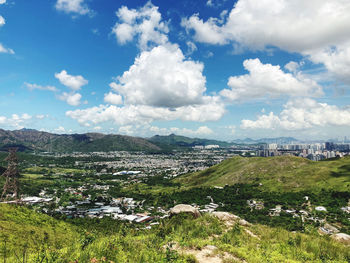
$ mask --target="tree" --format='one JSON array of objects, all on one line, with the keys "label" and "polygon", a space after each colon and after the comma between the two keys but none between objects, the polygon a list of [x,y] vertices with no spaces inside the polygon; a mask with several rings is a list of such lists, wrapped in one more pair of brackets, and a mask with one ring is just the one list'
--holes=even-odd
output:
[{"label": "tree", "polygon": [[12,194],[12,196],[16,199],[18,199],[19,191],[19,184],[18,177],[19,179],[18,164],[18,159],[16,154],[17,150],[17,148],[10,148],[9,150],[9,154],[6,158],[5,160],[8,164],[8,166],[6,170],[3,174],[5,178],[5,183],[3,189],[3,191],[1,197],[2,200],[6,199],[8,195]]}]

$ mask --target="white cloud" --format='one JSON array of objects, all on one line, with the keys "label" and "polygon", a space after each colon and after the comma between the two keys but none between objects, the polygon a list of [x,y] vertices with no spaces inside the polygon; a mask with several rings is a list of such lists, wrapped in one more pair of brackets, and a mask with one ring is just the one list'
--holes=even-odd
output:
[{"label": "white cloud", "polygon": [[284,68],[290,72],[295,73],[297,73],[299,70],[301,65],[299,65],[301,64],[294,61],[291,61],[285,65]]},{"label": "white cloud", "polygon": [[116,93],[109,92],[109,93],[104,95],[104,101],[107,103],[117,105],[123,104],[123,102],[122,97],[118,94],[114,94]]},{"label": "white cloud", "polygon": [[[203,23],[203,28],[212,28],[215,34],[219,34],[218,39],[222,39],[219,43],[232,42],[238,42],[243,45],[253,49],[263,49],[267,46],[275,46],[285,50],[301,52],[330,45],[341,42],[349,38],[350,34],[350,2],[342,0],[311,0],[307,1],[301,0],[290,1],[286,0],[263,0],[258,2],[254,0],[239,0],[231,11],[228,19],[226,23],[222,25],[217,24],[215,18],[211,18],[207,21]],[[193,29],[196,34],[200,34],[197,24],[199,20],[197,14],[184,21],[184,26],[189,29]],[[204,37],[197,39],[202,42],[213,43]]]},{"label": "white cloud", "polygon": [[148,124],[156,120],[162,120],[167,121],[179,119],[185,121],[194,121],[198,122],[215,121],[221,118],[225,112],[224,106],[219,99],[215,97],[207,98],[206,97],[207,103],[200,105],[195,105],[185,106],[173,109],[143,105],[127,105],[120,107],[113,105],[101,105],[97,107],[94,107],[81,110],[81,109],[66,112],[66,115],[78,121],[82,126],[90,123],[95,124],[106,122],[113,122],[121,126],[136,124]]},{"label": "white cloud", "polygon": [[11,117],[0,116],[0,124],[2,124],[12,128],[19,129],[24,128],[24,126],[22,126],[32,119],[32,116],[26,113],[25,113],[21,115],[17,114],[12,114]]},{"label": "white cloud", "polygon": [[13,49],[4,47],[0,42],[0,53],[15,54],[14,50]]},{"label": "white cloud", "polygon": [[63,70],[59,73],[55,73],[55,76],[60,82],[62,84],[74,91],[80,90],[82,86],[86,85],[88,84],[88,80],[84,79],[84,77],[80,75],[76,76],[69,75],[66,70]]},{"label": "white cloud", "polygon": [[58,90],[56,87],[52,86],[42,86],[35,84],[28,83],[24,83],[26,86],[30,91],[37,90],[45,90],[55,92],[59,91]]},{"label": "white cloud", "polygon": [[181,25],[186,28],[187,31],[194,30],[195,33],[194,38],[196,41],[201,42],[212,44],[216,44],[220,45],[227,44],[228,40],[225,35],[222,31],[221,26],[218,19],[214,18],[210,18],[209,20],[205,22],[197,16],[199,15],[197,14],[194,15],[187,19],[182,19]]},{"label": "white cloud", "polygon": [[66,102],[68,104],[72,106],[78,106],[82,103],[81,102],[82,95],[78,93],[71,93],[63,92],[62,94],[58,96],[58,100],[59,99]]},{"label": "white cloud", "polygon": [[65,133],[66,131],[66,129],[62,126],[60,126],[54,130],[54,132],[61,133]]},{"label": "white cloud", "polygon": [[339,45],[335,47],[329,47],[319,50],[311,51],[309,57],[312,61],[316,63],[320,63],[324,64],[328,71],[333,75],[339,80],[347,84],[350,84],[350,40],[349,38],[349,42]]},{"label": "white cloud", "polygon": [[6,2],[6,0],[0,0],[0,4],[5,4]]},{"label": "white cloud", "polygon": [[135,132],[135,128],[131,125],[126,125],[128,126],[123,126],[119,128],[118,132],[122,134],[131,135],[133,135]]},{"label": "white cloud", "polygon": [[197,46],[192,41],[188,41],[186,42],[187,48],[187,55],[191,55],[193,53],[197,50]]},{"label": "white cloud", "polygon": [[35,117],[40,120],[44,119],[48,117],[48,115],[40,114],[38,115],[35,116]]},{"label": "white cloud", "polygon": [[271,129],[295,130],[308,129],[316,127],[322,128],[324,127],[345,126],[350,127],[350,105],[344,108],[340,108],[335,105],[329,105],[325,103],[320,103],[311,99],[305,98],[303,99],[295,99],[288,102],[284,107],[283,111],[279,115],[275,115],[272,111],[268,114],[258,116],[257,120],[242,120],[241,124],[241,128],[246,129]]},{"label": "white cloud", "polygon": [[5,25],[5,20],[0,14],[0,27],[4,25]]},{"label": "white cloud", "polygon": [[91,14],[93,13],[85,3],[84,4],[85,0],[57,0],[55,7],[57,10],[62,11],[66,13],[71,13],[81,15]]},{"label": "white cloud", "polygon": [[110,103],[115,102],[120,103],[123,97],[124,105],[118,107],[114,105],[102,105],[95,107],[66,112],[66,115],[76,120],[82,125],[87,125],[108,122],[113,122],[119,125],[124,126],[136,124],[148,124],[156,120],[175,120],[194,121],[198,122],[213,121],[220,119],[225,112],[225,107],[219,96],[209,96],[205,95],[206,88],[205,84],[206,80],[202,73],[203,69],[203,64],[189,60],[186,60],[182,52],[177,45],[168,45],[155,47],[150,51],[143,51],[140,56],[135,59],[135,63],[121,76],[116,78],[117,81],[110,84],[111,88],[119,94],[110,93],[105,95],[105,101]]},{"label": "white cloud", "polygon": [[[245,75],[230,77],[227,85],[232,89],[225,89],[220,92],[221,95],[233,101],[243,101],[252,99],[256,99],[268,97],[273,98],[277,98],[283,95],[292,96],[319,96],[323,94],[322,89],[316,82],[306,77],[300,72],[296,72],[293,74],[283,72],[279,66],[274,66],[270,64],[262,64],[259,59],[248,59],[243,62],[244,68],[250,73]],[[289,62],[288,66],[290,69],[291,65]]]},{"label": "white cloud", "polygon": [[146,5],[138,9],[129,9],[125,6],[122,6],[116,13],[119,20],[115,25],[112,30],[112,32],[116,37],[119,43],[122,44],[132,41],[135,36],[138,36],[138,44],[141,49],[144,50],[155,44],[157,45],[164,44],[168,42],[168,38],[166,34],[170,31],[168,28],[167,23],[161,21],[162,19],[160,12],[158,11],[158,7],[154,6],[150,1]]},{"label": "white cloud", "polygon": [[341,80],[350,83],[350,72],[346,70],[350,62],[350,15],[350,2],[346,0],[297,0],[293,1],[285,0],[263,0],[259,1],[251,0],[239,0],[234,6],[225,22],[221,19],[215,18],[210,18],[206,21],[201,20],[198,14],[183,19],[182,24],[188,31],[194,31],[194,40],[211,44],[231,44],[239,50],[246,48],[253,50],[265,50],[272,46],[291,52],[298,52],[315,62],[324,64],[328,70]]},{"label": "white cloud", "polygon": [[102,129],[102,127],[98,126],[95,126],[93,129],[97,131],[103,130]]},{"label": "white cloud", "polygon": [[159,107],[178,107],[195,104],[203,104],[203,94],[206,90],[205,84],[206,80],[202,73],[203,69],[203,64],[196,61],[186,60],[181,50],[175,45],[157,46],[150,51],[143,51],[140,56],[135,59],[135,63],[121,76],[117,77],[117,83],[112,84],[113,89],[123,96],[126,104],[143,105],[149,105]]}]

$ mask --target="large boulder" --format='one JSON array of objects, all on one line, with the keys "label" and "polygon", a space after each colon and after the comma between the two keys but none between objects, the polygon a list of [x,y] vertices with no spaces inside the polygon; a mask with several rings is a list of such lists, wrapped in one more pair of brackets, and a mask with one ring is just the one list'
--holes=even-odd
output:
[{"label": "large boulder", "polygon": [[170,215],[176,215],[182,213],[187,213],[191,214],[195,217],[199,217],[201,215],[199,211],[194,207],[190,205],[182,204],[180,204],[170,209]]},{"label": "large boulder", "polygon": [[343,233],[338,233],[331,235],[331,238],[335,240],[336,241],[340,242],[347,245],[350,245],[350,235]]}]

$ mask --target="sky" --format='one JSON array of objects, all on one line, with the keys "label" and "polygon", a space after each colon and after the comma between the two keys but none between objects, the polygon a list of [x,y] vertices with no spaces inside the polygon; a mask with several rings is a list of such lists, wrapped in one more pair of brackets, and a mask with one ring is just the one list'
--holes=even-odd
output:
[{"label": "sky", "polygon": [[291,136],[301,140],[309,140],[350,137],[350,1],[346,0],[237,0],[168,0],[138,1],[130,0],[0,0],[0,128],[11,130],[29,128],[56,133],[76,133],[97,132],[146,137],[175,133],[184,136],[230,140],[249,137],[253,138]]}]

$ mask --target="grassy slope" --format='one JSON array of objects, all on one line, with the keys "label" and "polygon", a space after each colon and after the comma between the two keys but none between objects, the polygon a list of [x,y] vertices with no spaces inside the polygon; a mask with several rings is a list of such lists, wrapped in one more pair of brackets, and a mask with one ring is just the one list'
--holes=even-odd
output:
[{"label": "grassy slope", "polygon": [[286,156],[281,157],[272,157],[268,158],[258,157],[252,158],[234,157],[208,169],[203,171],[179,177],[176,181],[188,186],[224,186],[225,184],[232,185],[238,183],[262,183],[262,189],[269,191],[289,191],[329,189],[336,189],[339,191],[350,191],[350,158],[348,157],[337,160],[330,161],[314,162],[303,158]]},{"label": "grassy slope", "polygon": [[73,227],[65,222],[53,219],[49,216],[35,212],[23,207],[3,204],[0,204],[0,245],[1,253],[3,253],[6,240],[7,255],[14,261],[7,261],[10,262],[14,262],[15,254],[20,257],[22,256],[24,250],[30,253],[39,253],[41,249],[45,249],[49,247],[60,249],[68,246],[76,241],[78,237],[77,228]]},{"label": "grassy slope", "polygon": [[[55,220],[45,215],[39,214],[24,208],[5,205],[0,205],[0,225],[1,229],[0,250],[0,258],[2,259],[4,248],[3,241],[5,235],[7,240],[7,255],[13,254],[6,262],[16,262],[14,252],[21,257],[25,245],[28,244],[27,254],[28,262],[41,262],[41,259],[45,258],[44,262],[171,262],[195,262],[192,255],[183,255],[175,251],[166,250],[167,244],[175,242],[181,247],[178,251],[199,250],[207,245],[215,245],[218,249],[215,253],[220,254],[228,253],[238,259],[250,262],[347,262],[350,258],[350,250],[342,244],[334,242],[327,237],[319,236],[314,229],[310,229],[307,234],[292,233],[282,229],[256,225],[245,227],[237,226],[229,227],[214,217],[207,215],[195,219],[182,215],[162,221],[159,226],[155,226],[150,230],[137,229],[132,225],[122,224],[112,220],[107,222],[97,221],[90,222],[88,228],[84,224],[73,226],[60,220]],[[259,237],[252,237],[246,230],[250,231]],[[107,223],[109,231],[101,230]],[[236,262],[233,260],[224,262]]]}]

